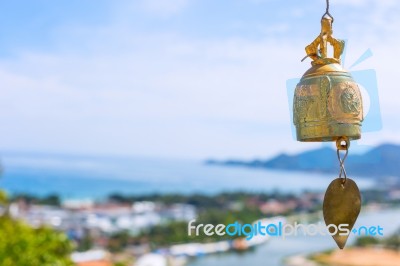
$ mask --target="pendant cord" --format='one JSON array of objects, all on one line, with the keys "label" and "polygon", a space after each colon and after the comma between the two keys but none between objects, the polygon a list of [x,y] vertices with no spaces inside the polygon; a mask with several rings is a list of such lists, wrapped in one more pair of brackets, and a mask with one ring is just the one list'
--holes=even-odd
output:
[{"label": "pendant cord", "polygon": [[326,11],[323,15],[322,18],[326,16],[327,15],[332,19],[332,23],[334,22],[334,18],[333,17],[330,13],[329,11],[330,5],[330,4],[329,0],[326,0]]}]

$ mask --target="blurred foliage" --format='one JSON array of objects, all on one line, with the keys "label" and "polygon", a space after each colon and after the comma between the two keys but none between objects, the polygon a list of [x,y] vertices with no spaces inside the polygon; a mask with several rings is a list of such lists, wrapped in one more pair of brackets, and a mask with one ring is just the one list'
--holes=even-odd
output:
[{"label": "blurred foliage", "polygon": [[226,205],[234,201],[244,202],[249,200],[262,201],[267,201],[271,199],[280,200],[296,199],[296,196],[292,194],[283,194],[279,192],[265,193],[236,192],[226,192],[224,193],[220,193],[216,195],[196,194],[153,194],[137,196],[131,196],[119,194],[112,194],[107,198],[111,201],[122,203],[132,203],[140,201],[144,201],[161,202],[167,205],[172,204],[181,203],[190,204],[199,208],[217,208],[226,207]]},{"label": "blurred foliage", "polygon": [[[187,230],[188,224],[187,222],[174,222],[164,226],[156,226],[152,228],[147,232],[142,234],[142,236],[146,237],[151,244],[154,249],[161,246],[167,246],[172,244],[183,243],[189,243],[194,241],[199,242],[203,242],[205,239],[204,235],[200,235],[195,239],[189,235]],[[224,238],[220,237],[220,241]]]},{"label": "blurred foliage", "polygon": [[14,195],[11,199],[11,201],[15,201],[22,200],[29,204],[47,205],[54,206],[60,206],[61,204],[60,196],[52,194],[46,196],[40,197],[29,194],[16,194],[18,195]]},{"label": "blurred foliage", "polygon": [[121,231],[111,235],[108,240],[107,249],[112,252],[120,252],[134,240],[130,235],[128,231]]},{"label": "blurred foliage", "polygon": [[397,250],[399,251],[400,249],[400,229],[396,231],[391,235],[385,238],[381,239],[370,236],[364,236],[358,237],[354,245],[358,247],[374,246],[378,245],[382,245],[386,248]]},{"label": "blurred foliage", "polygon": [[82,239],[80,239],[77,243],[76,250],[80,252],[86,251],[91,249],[93,246],[94,242],[89,232],[85,233]]},{"label": "blurred foliage", "polygon": [[379,244],[380,242],[377,238],[370,236],[362,236],[357,238],[355,243],[354,245],[358,247],[362,247],[373,246]]},{"label": "blurred foliage", "polygon": [[[196,241],[197,242],[211,242],[232,239],[235,238],[229,235],[221,236],[216,235],[210,236],[206,236],[200,229],[200,233],[198,236],[194,236],[195,231],[190,237],[188,234],[188,222],[174,222],[166,225],[160,225],[152,228],[147,232],[142,235],[148,237],[153,246],[165,246],[174,243],[184,243]],[[236,211],[226,211],[216,208],[212,208],[201,212],[194,225],[203,224],[214,224],[212,225],[223,224],[227,225],[237,221],[242,224],[252,223],[264,216],[258,208],[246,208]]]},{"label": "blurred foliage", "polygon": [[[201,232],[198,236],[194,236],[194,232],[190,237],[188,234],[188,222],[176,221],[167,223],[155,226],[147,230],[142,232],[137,236],[130,235],[128,231],[119,232],[110,236],[107,248],[113,252],[117,252],[121,251],[130,244],[146,243],[150,243],[153,248],[156,248],[180,243],[199,242],[210,242],[233,239],[230,235],[220,236],[216,235],[212,236],[207,236]],[[208,223],[216,225],[219,224],[229,224],[237,221],[243,224],[246,223],[251,223],[263,216],[259,209],[254,207],[255,208],[245,208],[241,210],[233,211],[225,211],[218,208],[209,208],[200,212],[195,224],[194,225],[203,223],[204,224]]]},{"label": "blurred foliage", "polygon": [[0,203],[1,205],[5,205],[9,202],[8,201],[7,195],[5,191],[0,190]]},{"label": "blurred foliage", "polygon": [[113,265],[115,266],[128,266],[128,264],[126,263],[120,262],[118,262]]},{"label": "blurred foliage", "polygon": [[[70,242],[64,234],[53,230],[47,227],[33,228],[21,221],[13,219],[6,211],[0,218],[0,265],[5,266],[69,266],[73,264],[70,258],[70,254],[72,251],[72,246]],[[5,193],[1,190],[0,195],[0,199],[3,204],[7,204],[7,198]]]},{"label": "blurred foliage", "polygon": [[386,239],[385,239],[384,243],[386,247],[392,249],[400,251],[400,229],[399,229],[392,235]]},{"label": "blurred foliage", "polygon": [[[291,194],[282,194],[278,192],[268,193],[229,192],[214,195],[196,194],[157,194],[138,196],[127,196],[119,194],[114,194],[109,196],[110,201],[121,203],[131,203],[143,201],[159,202],[165,205],[170,205],[179,203],[188,204],[195,206],[198,212],[195,224],[229,224],[237,221],[242,224],[248,223],[252,223],[258,219],[272,216],[262,213],[259,207],[260,203],[265,202],[271,199],[284,201],[297,198]],[[137,236],[132,236],[127,232],[114,234],[110,237],[108,248],[113,251],[119,251],[128,245],[134,243],[150,243],[152,248],[164,247],[173,244],[196,242],[210,242],[233,239],[230,235],[220,236],[216,235],[212,236],[207,236],[201,232],[198,236],[188,236],[188,222],[178,221],[170,221],[156,226],[142,232]]]}]

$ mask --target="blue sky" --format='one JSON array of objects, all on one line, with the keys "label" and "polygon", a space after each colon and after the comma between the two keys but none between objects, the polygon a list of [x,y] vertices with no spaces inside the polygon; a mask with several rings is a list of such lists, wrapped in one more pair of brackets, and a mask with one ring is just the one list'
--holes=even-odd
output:
[{"label": "blue sky", "polygon": [[[305,46],[319,34],[319,21],[325,9],[325,1],[232,0],[220,1],[205,0],[67,1],[0,1],[0,69],[0,122],[2,126],[0,148],[4,150],[107,154],[120,154],[186,158],[267,157],[279,152],[295,152],[320,145],[298,143],[292,137],[286,84],[286,80],[302,76],[309,66],[309,61],[301,63]],[[375,69],[377,73],[383,126],[382,131],[366,132],[359,144],[366,146],[384,142],[400,142],[399,110],[398,105],[400,94],[397,87],[399,72],[395,65],[400,59],[398,49],[400,42],[400,2],[392,0],[375,1],[347,0],[331,0],[331,12],[335,18],[334,33],[336,37],[348,40],[345,66],[351,66],[368,48],[374,53],[373,57],[358,65],[351,70]]]}]

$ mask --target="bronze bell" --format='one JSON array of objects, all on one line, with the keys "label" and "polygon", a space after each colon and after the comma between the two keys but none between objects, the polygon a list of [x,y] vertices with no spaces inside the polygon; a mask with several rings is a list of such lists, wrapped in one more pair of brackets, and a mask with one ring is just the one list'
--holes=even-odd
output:
[{"label": "bronze bell", "polygon": [[[344,70],[341,65],[340,58],[345,46],[344,41],[336,39],[332,36],[332,28],[333,18],[329,12],[329,0],[325,0],[327,4],[326,11],[321,20],[321,33],[306,49],[307,56],[303,60],[309,56],[312,60],[312,66],[303,76],[295,88],[293,115],[294,123],[296,127],[297,139],[301,141],[336,141],[338,159],[340,167],[339,177],[331,182],[325,194],[323,204],[323,216],[328,229],[339,248],[343,249],[360,212],[361,206],[361,197],[360,192],[355,182],[347,176],[344,163],[348,155],[350,140],[361,138],[361,123],[363,119],[363,108],[360,90],[350,73]],[[349,233],[343,234],[336,230],[331,231],[332,225],[336,228],[345,225]],[[333,57],[328,57],[328,44],[333,45]],[[340,155],[345,152],[344,157]]]},{"label": "bronze bell", "polygon": [[[363,120],[363,112],[362,99],[359,87],[352,77],[351,74],[342,68],[340,58],[343,52],[345,44],[344,41],[336,39],[332,36],[332,27],[333,19],[329,14],[325,14],[321,20],[321,34],[310,44],[305,48],[307,55],[303,60],[309,56],[312,60],[312,67],[305,73],[296,87],[294,96],[293,117],[297,135],[297,140],[302,141],[336,141],[342,137],[346,137],[350,140],[361,139],[361,123]],[[328,44],[333,45],[333,57],[328,57]]]}]

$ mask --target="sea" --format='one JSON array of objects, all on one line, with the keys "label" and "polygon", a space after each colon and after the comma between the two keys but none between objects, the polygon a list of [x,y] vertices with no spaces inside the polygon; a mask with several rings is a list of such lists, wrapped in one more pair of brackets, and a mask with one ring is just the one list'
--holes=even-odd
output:
[{"label": "sea", "polygon": [[[109,195],[115,193],[126,195],[139,195],[155,193],[181,193],[185,194],[194,193],[212,194],[233,191],[266,192],[299,193],[306,191],[323,191],[336,176],[331,174],[293,172],[287,171],[274,171],[262,169],[207,165],[203,161],[130,157],[118,157],[84,156],[29,154],[8,154],[0,155],[1,165],[3,170],[0,179],[0,188],[5,190],[12,194],[26,193],[41,196],[56,194],[65,199],[104,199]],[[375,186],[373,179],[360,178],[352,177],[362,189]]]}]

